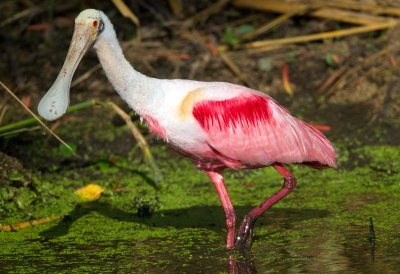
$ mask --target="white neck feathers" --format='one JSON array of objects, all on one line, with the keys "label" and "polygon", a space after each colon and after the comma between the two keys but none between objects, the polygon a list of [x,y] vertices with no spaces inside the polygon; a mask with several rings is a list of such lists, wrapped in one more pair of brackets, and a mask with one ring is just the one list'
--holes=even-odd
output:
[{"label": "white neck feathers", "polygon": [[104,31],[100,35],[94,46],[96,50],[98,57],[109,80],[119,95],[139,114],[145,114],[147,108],[151,102],[157,90],[156,85],[159,80],[145,76],[134,69],[125,58],[116,36],[113,26],[107,16],[103,12]]}]

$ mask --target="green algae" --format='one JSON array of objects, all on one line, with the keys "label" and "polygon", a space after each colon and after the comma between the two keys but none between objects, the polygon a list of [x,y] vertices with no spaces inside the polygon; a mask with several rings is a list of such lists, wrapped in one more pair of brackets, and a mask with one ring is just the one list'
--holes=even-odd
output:
[{"label": "green algae", "polygon": [[[153,145],[153,152],[165,177],[165,188],[157,191],[151,181],[151,171],[143,162],[134,146],[123,157],[109,148],[93,150],[87,148],[83,151],[78,148],[81,158],[63,157],[54,146],[47,151],[46,157],[60,161],[82,161],[86,163],[61,167],[57,164],[40,172],[33,172],[32,181],[38,192],[33,194],[29,189],[22,189],[19,198],[24,210],[15,209],[0,213],[1,224],[11,224],[23,220],[56,215],[63,216],[62,220],[9,233],[0,233],[0,273],[36,273],[40,272],[75,273],[89,272],[104,273],[114,272],[157,273],[228,273],[228,265],[234,263],[242,267],[255,267],[260,273],[303,272],[323,273],[343,271],[348,272],[394,272],[400,265],[400,242],[398,237],[400,214],[400,174],[399,170],[400,148],[388,146],[360,146],[350,149],[345,145],[340,145],[339,169],[319,171],[299,166],[291,166],[298,179],[298,186],[295,191],[259,219],[256,226],[253,247],[250,257],[224,250],[225,239],[224,214],[212,183],[204,174],[196,170],[191,162],[172,153],[163,146]],[[249,171],[226,171],[225,176],[226,184],[239,219],[247,212],[281,187],[282,179],[271,167]],[[76,189],[88,183],[96,183],[106,189],[105,194],[98,202],[81,204],[73,194]],[[372,251],[369,239],[368,221],[370,217],[374,218],[376,237],[376,250]],[[104,142],[124,136],[127,130],[122,128],[110,136],[95,136]],[[137,212],[144,205],[152,205],[151,216],[139,217]],[[39,139],[34,145],[52,146]],[[44,164],[38,159],[31,166]],[[41,152],[32,150],[36,158]],[[80,140],[70,137],[78,144]]]}]

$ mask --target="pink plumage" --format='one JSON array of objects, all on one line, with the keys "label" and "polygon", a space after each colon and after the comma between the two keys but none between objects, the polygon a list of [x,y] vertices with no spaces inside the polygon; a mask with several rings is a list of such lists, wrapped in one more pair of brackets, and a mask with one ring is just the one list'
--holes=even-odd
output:
[{"label": "pink plumage", "polygon": [[269,97],[248,93],[226,100],[214,101],[208,100],[197,103],[193,108],[193,115],[206,133],[208,138],[207,143],[215,154],[215,158],[209,160],[218,161],[232,169],[253,168],[271,165],[276,162],[287,164],[305,164],[317,167],[336,167],[334,149],[328,140],[316,129],[292,116],[282,107]]}]

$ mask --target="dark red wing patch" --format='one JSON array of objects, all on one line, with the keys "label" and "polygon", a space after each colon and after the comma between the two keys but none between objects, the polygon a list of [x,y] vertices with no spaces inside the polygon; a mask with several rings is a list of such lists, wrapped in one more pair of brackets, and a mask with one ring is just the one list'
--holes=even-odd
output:
[{"label": "dark red wing patch", "polygon": [[234,132],[238,126],[248,129],[251,128],[256,128],[260,122],[271,122],[272,116],[271,110],[269,106],[268,99],[264,97],[255,95],[243,96],[233,98],[228,100],[216,101],[205,101],[197,103],[194,107],[192,113],[196,119],[204,129],[209,130],[216,125],[221,130],[225,131],[231,128]]}]

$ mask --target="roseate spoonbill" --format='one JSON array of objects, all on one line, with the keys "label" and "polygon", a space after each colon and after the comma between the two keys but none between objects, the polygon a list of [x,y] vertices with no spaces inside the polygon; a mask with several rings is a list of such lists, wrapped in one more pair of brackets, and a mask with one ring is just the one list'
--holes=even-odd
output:
[{"label": "roseate spoonbill", "polygon": [[[147,123],[150,130],[170,145],[173,149],[192,160],[198,169],[206,173],[214,184],[226,215],[227,240],[226,247],[230,249],[236,246],[246,248],[251,246],[254,223],[260,215],[292,191],[297,183],[295,178],[285,165],[290,164],[302,164],[315,168],[336,167],[336,158],[335,151],[330,142],[316,129],[292,116],[274,100],[263,93],[243,86],[222,82],[206,82],[175,79],[171,80],[150,78],[136,71],[125,58],[116,36],[113,26],[109,19],[102,11],[88,9],[81,12],[75,20],[75,29],[65,62],[55,82],[39,104],[38,110],[41,116],[48,120],[56,119],[64,114],[69,104],[69,90],[72,77],[80,60],[92,44],[109,80],[119,94]],[[235,239],[235,231],[236,215],[224,183],[223,170],[227,168],[236,170],[266,167],[271,165],[282,175],[284,183],[281,189],[247,214],[242,221]]]}]

